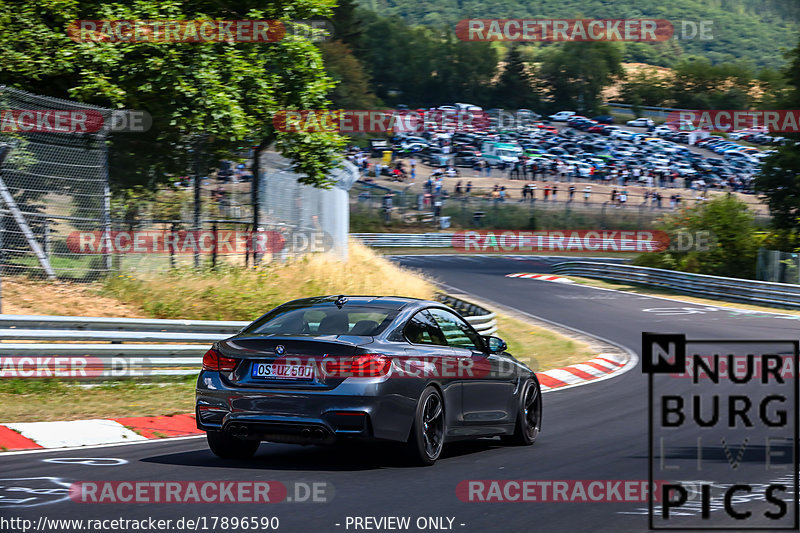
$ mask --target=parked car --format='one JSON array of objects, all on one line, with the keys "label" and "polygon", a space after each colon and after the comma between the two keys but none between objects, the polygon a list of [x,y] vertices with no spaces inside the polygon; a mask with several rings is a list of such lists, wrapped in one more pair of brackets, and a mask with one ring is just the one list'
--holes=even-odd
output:
[{"label": "parked car", "polygon": [[577,113],[574,111],[561,111],[549,116],[549,120],[560,122],[564,122]]},{"label": "parked car", "polygon": [[457,167],[473,167],[480,159],[476,152],[472,151],[459,151],[454,154],[453,159],[453,164]]},{"label": "parked car", "polygon": [[649,127],[654,126],[654,122],[651,118],[640,117],[626,122],[626,126],[639,127]]},{"label": "parked car", "polygon": [[605,124],[607,125],[614,124],[615,120],[615,118],[611,115],[599,115],[601,116],[593,117],[592,120],[593,120],[600,124]]},{"label": "parked car", "polygon": [[[218,457],[244,459],[254,456],[262,441],[316,445],[355,440],[402,442],[416,464],[431,465],[438,459],[446,442],[499,435],[505,442],[532,445],[540,434],[542,415],[541,387],[534,372],[505,351],[507,344],[497,337],[482,336],[456,312],[438,302],[396,297],[326,296],[291,301],[273,309],[230,338],[215,343],[205,355],[196,387],[196,417],[198,429],[206,431],[208,446]],[[469,372],[445,371],[469,360]]]},{"label": "parked car", "polygon": [[610,138],[614,139],[631,140],[637,135],[636,133],[628,130],[617,129],[610,133]]}]

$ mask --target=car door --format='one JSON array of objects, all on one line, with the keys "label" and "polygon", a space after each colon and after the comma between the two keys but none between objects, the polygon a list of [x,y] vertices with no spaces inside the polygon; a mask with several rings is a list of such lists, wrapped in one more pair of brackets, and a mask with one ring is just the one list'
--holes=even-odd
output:
[{"label": "car door", "polygon": [[455,378],[442,374],[441,369],[447,367],[455,357],[453,348],[449,347],[445,336],[431,315],[425,310],[421,310],[409,319],[403,331],[403,336],[410,346],[405,349],[407,356],[403,362],[403,368],[418,375],[427,376],[436,380],[440,384],[444,396],[446,424],[448,434],[461,423],[462,400],[461,383]]},{"label": "car door", "polygon": [[459,371],[461,380],[463,420],[465,425],[488,425],[512,422],[516,411],[513,395],[516,384],[515,366],[502,354],[489,354],[483,340],[468,323],[450,311],[439,308],[431,308],[430,312],[457,358],[468,359],[470,364],[459,364],[459,368],[471,368],[473,372]]}]

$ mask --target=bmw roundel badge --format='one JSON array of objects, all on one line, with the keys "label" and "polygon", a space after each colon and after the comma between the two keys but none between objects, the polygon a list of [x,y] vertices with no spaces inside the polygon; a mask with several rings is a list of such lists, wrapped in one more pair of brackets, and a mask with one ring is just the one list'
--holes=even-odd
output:
[{"label": "bmw roundel badge", "polygon": [[282,345],[277,345],[275,349],[275,353],[280,356],[284,355],[285,351],[285,347]]}]

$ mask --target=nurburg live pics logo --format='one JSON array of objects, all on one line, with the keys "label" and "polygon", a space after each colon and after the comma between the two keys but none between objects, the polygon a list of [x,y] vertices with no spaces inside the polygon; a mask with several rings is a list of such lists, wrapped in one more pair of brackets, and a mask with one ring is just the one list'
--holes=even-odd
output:
[{"label": "nurburg live pics logo", "polygon": [[[648,376],[649,482],[657,478],[670,480],[661,486],[660,503],[656,506],[652,493],[647,504],[650,529],[703,530],[797,530],[800,510],[798,476],[798,356],[800,340],[687,340],[684,334],[643,333],[642,368]],[[692,380],[669,379],[688,373]]]}]

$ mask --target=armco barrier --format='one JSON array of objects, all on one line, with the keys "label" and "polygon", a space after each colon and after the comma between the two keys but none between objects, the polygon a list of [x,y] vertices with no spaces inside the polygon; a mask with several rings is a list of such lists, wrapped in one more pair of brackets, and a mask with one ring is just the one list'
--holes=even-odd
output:
[{"label": "armco barrier", "polygon": [[[22,315],[0,315],[0,358],[90,357],[92,365],[102,365],[103,372],[88,374],[98,379],[196,374],[199,370],[203,354],[213,342],[232,336],[250,323],[245,321],[170,320],[148,319]],[[455,309],[482,335],[491,335],[497,331],[495,314],[475,304],[441,293],[436,299]],[[4,366],[0,363],[0,377],[16,377],[16,374],[3,372]]]},{"label": "armco barrier", "polygon": [[435,247],[447,248],[452,247],[452,233],[352,233],[351,236],[361,241],[364,245],[374,247]]},{"label": "armco barrier", "polygon": [[712,276],[644,267],[617,264],[577,261],[570,261],[553,265],[553,273],[594,278],[652,286],[703,297],[714,297],[726,300],[800,310],[800,285],[796,285]]}]

